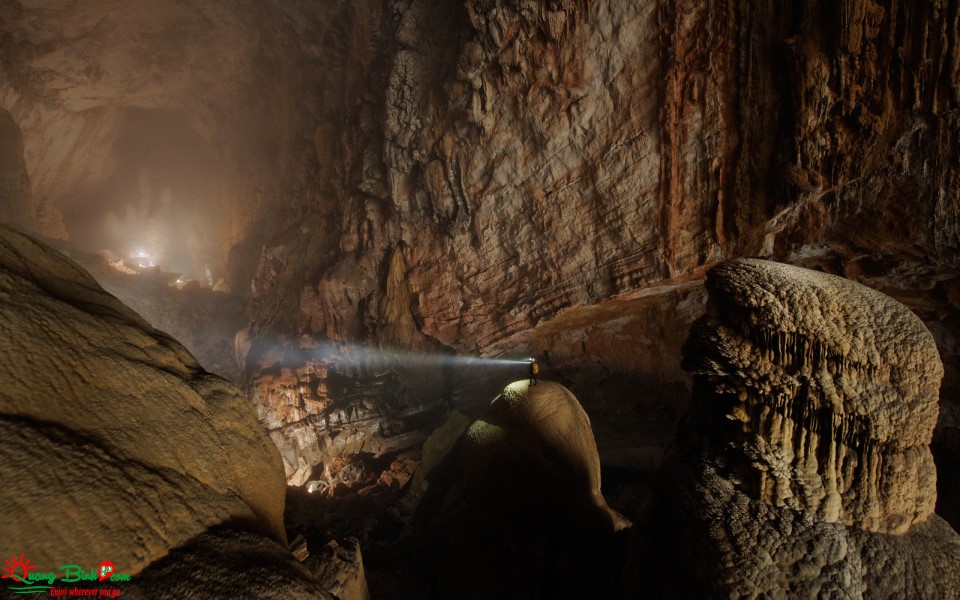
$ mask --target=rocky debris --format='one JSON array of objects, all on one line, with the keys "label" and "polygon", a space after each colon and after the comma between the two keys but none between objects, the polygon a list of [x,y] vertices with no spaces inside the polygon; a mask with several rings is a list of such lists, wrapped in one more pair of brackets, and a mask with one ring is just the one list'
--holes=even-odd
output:
[{"label": "rocky debris", "polygon": [[349,538],[340,542],[332,540],[326,544],[319,554],[308,559],[307,566],[324,588],[339,600],[370,600],[359,542],[353,538]]},{"label": "rocky debris", "polygon": [[380,476],[377,481],[377,484],[393,491],[398,492],[404,488],[414,475],[419,461],[408,458],[403,458],[392,461],[389,466]]},{"label": "rocky debris", "polygon": [[[201,287],[194,279],[190,285],[175,287],[171,283],[180,274],[163,272],[159,267],[144,270],[139,274],[121,273],[99,254],[83,251],[66,242],[69,236],[63,223],[63,215],[45,194],[37,205],[32,199],[31,186],[24,159],[22,133],[8,111],[0,109],[0,198],[0,221],[22,231],[33,233],[47,239],[48,243],[74,260],[93,276],[102,287],[147,320],[152,326],[171,335],[186,347],[201,363],[206,370],[226,378],[233,383],[240,384],[241,370],[234,352],[233,339],[236,331],[246,324],[240,295]],[[136,232],[129,231],[127,236],[134,237]]]},{"label": "rocky debris", "polygon": [[6,516],[0,530],[5,553],[24,553],[36,566],[52,569],[64,564],[96,565],[108,558],[121,572],[133,575],[150,597],[208,597],[221,590],[262,590],[262,597],[305,597],[309,591],[323,598],[320,588],[284,547],[284,478],[279,454],[257,423],[255,412],[236,387],[204,371],[181,345],[149,324],[97,285],[89,275],[65,257],[19,233],[0,226],[0,407],[2,502]]},{"label": "rocky debris", "polygon": [[309,552],[316,555],[331,538],[342,540],[349,537],[357,538],[367,552],[373,545],[385,545],[393,542],[409,520],[412,509],[400,512],[397,505],[417,467],[417,453],[411,452],[378,460],[366,455],[347,457],[333,461],[340,470],[331,469],[330,478],[336,482],[333,486],[326,486],[322,480],[313,480],[304,486],[288,486],[285,519],[288,531],[300,534],[305,538]]},{"label": "rocky debris", "polygon": [[362,348],[304,347],[278,343],[267,345],[261,341],[248,358],[258,373],[250,380],[251,397],[263,425],[280,451],[289,485],[303,486],[311,482],[331,490],[350,479],[360,483],[360,477],[337,478],[347,457],[368,457],[372,463],[403,452],[417,449],[433,426],[440,423],[449,405],[446,399],[444,366],[405,368],[402,359],[387,352],[365,353]]},{"label": "rocky debris", "polygon": [[891,298],[848,280],[801,268],[758,260],[741,259],[721,264],[708,273],[708,314],[695,325],[685,348],[685,366],[694,376],[693,404],[671,461],[665,466],[654,506],[638,529],[637,548],[631,567],[634,597],[648,597],[650,592],[673,596],[940,597],[944,590],[960,590],[955,564],[960,557],[960,537],[934,512],[936,476],[929,445],[937,418],[937,399],[942,370],[933,339],[921,320]]},{"label": "rocky debris", "polygon": [[509,384],[490,406],[487,415],[470,426],[450,453],[427,476],[429,486],[413,522],[414,535],[423,546],[414,551],[433,573],[436,598],[542,597],[552,590],[592,589],[592,597],[600,597],[618,576],[605,580],[606,571],[618,569],[615,553],[617,533],[630,523],[607,506],[600,492],[600,464],[587,416],[570,392],[558,384],[545,381],[530,387],[526,381]]}]

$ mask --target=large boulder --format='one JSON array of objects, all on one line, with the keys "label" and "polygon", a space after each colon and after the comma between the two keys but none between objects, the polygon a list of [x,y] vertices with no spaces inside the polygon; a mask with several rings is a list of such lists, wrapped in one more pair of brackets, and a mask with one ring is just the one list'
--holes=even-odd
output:
[{"label": "large boulder", "polygon": [[631,572],[634,595],[786,597],[941,597],[943,591],[960,589],[960,576],[954,567],[960,559],[960,538],[933,510],[936,499],[936,475],[929,447],[936,419],[942,367],[931,334],[914,314],[892,299],[849,280],[801,268],[743,258],[719,265],[708,274],[709,312],[694,326],[684,350],[684,365],[694,376],[693,405],[672,458],[664,467],[654,507],[639,529]]},{"label": "large boulder", "polygon": [[600,597],[620,575],[616,560],[617,534],[630,523],[607,506],[600,492],[600,463],[589,420],[576,398],[560,384],[542,381],[534,387],[525,382],[510,383],[493,402],[484,417],[471,424],[448,455],[427,475],[428,487],[414,519],[414,529],[425,545],[421,550],[432,567],[437,598],[539,598],[556,592],[582,588],[588,596]]},{"label": "large boulder", "polygon": [[[247,575],[233,573],[232,558],[281,556],[295,564],[287,551],[283,520],[285,483],[279,453],[259,426],[253,407],[235,387],[203,370],[179,343],[156,329],[100,288],[92,278],[65,257],[19,233],[0,227],[0,404],[0,500],[6,517],[0,525],[0,553],[5,557],[22,555],[44,572],[69,563],[91,568],[109,559],[119,572],[147,578],[167,568],[158,562],[174,550],[204,562],[221,564],[220,578],[244,579]],[[301,588],[321,593],[304,568],[290,567],[303,578]],[[236,555],[216,557],[217,547]]]}]

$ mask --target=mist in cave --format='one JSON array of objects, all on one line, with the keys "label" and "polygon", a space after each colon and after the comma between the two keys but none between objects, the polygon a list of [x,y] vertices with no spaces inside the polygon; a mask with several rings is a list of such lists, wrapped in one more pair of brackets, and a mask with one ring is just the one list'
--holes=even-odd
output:
[{"label": "mist in cave", "polygon": [[211,214],[209,198],[216,193],[217,164],[209,148],[180,114],[129,108],[121,119],[120,130],[108,160],[114,165],[114,173],[101,186],[73,199],[74,204],[65,206],[64,223],[71,236],[71,242],[84,250],[100,252],[126,260],[145,257],[155,265],[211,286],[209,252],[206,248],[207,231],[217,227],[215,214]]}]

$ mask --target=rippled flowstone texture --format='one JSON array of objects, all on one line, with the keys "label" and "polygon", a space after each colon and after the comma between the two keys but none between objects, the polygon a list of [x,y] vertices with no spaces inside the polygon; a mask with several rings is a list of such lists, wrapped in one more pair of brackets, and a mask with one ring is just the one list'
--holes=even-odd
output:
[{"label": "rippled flowstone texture", "polygon": [[684,350],[684,367],[694,375],[693,405],[670,463],[665,466],[655,506],[637,536],[637,549],[631,569],[635,594],[746,595],[841,597],[941,597],[941,593],[956,594],[960,583],[960,538],[933,510],[936,500],[936,475],[929,446],[937,416],[938,390],[943,371],[931,333],[915,315],[891,298],[845,279],[801,268],[757,260],[743,259],[721,264],[708,273],[708,314],[695,324]]},{"label": "rippled flowstone texture", "polygon": [[44,572],[69,563],[93,569],[106,559],[134,580],[123,588],[123,597],[149,592],[150,597],[203,598],[242,592],[258,597],[326,597],[325,592],[285,548],[283,467],[276,449],[257,423],[256,412],[236,387],[204,371],[186,350],[101,289],[90,276],[65,257],[20,234],[0,226],[0,453],[0,502],[5,517],[0,525],[0,557],[24,556]]}]

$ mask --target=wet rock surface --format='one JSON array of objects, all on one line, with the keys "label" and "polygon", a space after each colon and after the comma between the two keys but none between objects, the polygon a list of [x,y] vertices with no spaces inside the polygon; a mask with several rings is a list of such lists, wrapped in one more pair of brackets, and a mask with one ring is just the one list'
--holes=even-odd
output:
[{"label": "wet rock surface", "polygon": [[708,275],[709,313],[695,325],[685,348],[685,366],[694,376],[693,405],[657,488],[655,505],[636,533],[637,552],[632,565],[634,598],[650,593],[690,595],[850,595],[866,597],[939,597],[943,590],[956,590],[960,581],[951,565],[960,555],[960,537],[933,510],[936,496],[935,473],[929,445],[937,418],[937,394],[942,371],[932,336],[917,317],[893,299],[841,278],[777,263],[741,259],[716,266]]}]

